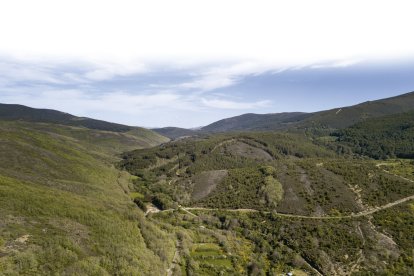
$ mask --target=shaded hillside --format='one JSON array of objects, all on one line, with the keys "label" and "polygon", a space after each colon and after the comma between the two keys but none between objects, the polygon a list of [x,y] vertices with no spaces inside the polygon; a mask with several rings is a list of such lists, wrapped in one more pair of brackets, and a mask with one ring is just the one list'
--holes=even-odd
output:
[{"label": "shaded hillside", "polygon": [[337,136],[340,143],[350,147],[355,153],[369,156],[376,159],[396,158],[414,158],[414,112],[405,113],[370,119],[356,124],[333,134],[335,136]]},{"label": "shaded hillside", "polygon": [[156,128],[151,130],[153,131],[160,134],[161,135],[167,137],[171,139],[179,139],[177,138],[192,136],[197,135],[198,132],[194,130],[182,128],[174,127],[166,127],[162,128]]},{"label": "shaded hillside", "polygon": [[306,113],[294,112],[290,113],[261,114],[245,114],[238,116],[225,119],[215,122],[209,125],[202,128],[202,131],[209,132],[241,131],[260,130],[274,130],[286,128],[298,121],[302,120],[308,116]]},{"label": "shaded hillside", "polygon": [[145,220],[143,213],[135,207],[130,197],[131,176],[114,168],[115,155],[129,147],[122,144],[129,140],[128,136],[114,132],[102,131],[61,125],[18,121],[0,121],[0,274],[11,275],[113,275],[164,274],[167,264],[167,260],[172,258],[174,246],[173,238]]}]

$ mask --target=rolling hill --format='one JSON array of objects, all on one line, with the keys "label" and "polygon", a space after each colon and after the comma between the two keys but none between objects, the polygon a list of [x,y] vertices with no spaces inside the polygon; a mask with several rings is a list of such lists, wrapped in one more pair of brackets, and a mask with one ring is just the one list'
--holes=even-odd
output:
[{"label": "rolling hill", "polygon": [[287,128],[291,125],[309,116],[309,115],[305,113],[295,112],[290,113],[286,113],[264,114],[245,114],[238,116],[221,120],[204,127],[201,130],[205,132],[216,132],[239,131],[269,130],[275,130]]},{"label": "rolling hill", "polygon": [[[100,144],[112,145],[115,152],[120,152],[137,148],[151,147],[170,140],[169,139],[153,131],[144,128],[134,127],[93,119],[80,117],[54,110],[46,109],[36,109],[20,105],[8,104],[0,104],[0,121],[23,122],[35,122],[34,126],[39,127],[43,124],[45,128],[49,127],[51,131],[66,132],[71,131],[73,136],[76,131],[78,137],[91,141],[95,141]],[[52,129],[54,125],[69,126],[65,127]],[[110,147],[105,148],[110,149]]]},{"label": "rolling hill", "polygon": [[119,166],[137,177],[133,182],[133,189],[142,196],[134,202],[143,209],[150,208],[149,219],[172,225],[181,237],[177,247],[180,267],[174,267],[177,275],[187,274],[204,275],[284,275],[291,271],[298,275],[408,275],[413,272],[411,267],[413,242],[410,238],[414,227],[414,180],[412,164],[407,160],[376,161],[348,154],[338,154],[300,133],[268,132],[247,132],[243,133],[224,133],[179,140],[149,149],[136,150],[124,154]]},{"label": "rolling hill", "polygon": [[403,94],[398,96],[374,101],[371,101],[348,107],[337,108],[326,111],[317,112],[306,118],[302,121],[298,123],[298,127],[320,126],[337,129],[348,127],[366,119],[406,112],[414,110],[414,92]]},{"label": "rolling hill", "polygon": [[[24,107],[2,106],[2,119],[0,119],[0,275],[114,275],[163,274],[173,254],[174,245],[169,234],[144,219],[144,213],[135,207],[131,198],[132,176],[116,169],[114,165],[119,161],[119,156],[123,151],[153,146],[169,140],[147,129],[131,128],[105,122],[88,119],[84,125],[65,120],[72,117],[59,112],[30,109]],[[32,119],[26,120],[32,113],[36,114]],[[52,118],[56,114],[58,119]]]},{"label": "rolling hill", "polygon": [[278,130],[312,128],[337,129],[348,127],[356,123],[366,119],[395,114],[414,110],[414,92],[410,92],[399,96],[373,101],[367,102],[352,106],[346,107],[339,107],[334,109],[312,113],[302,113],[298,112],[290,113],[262,114],[246,114],[221,120],[204,127],[200,130],[207,132],[247,131],[262,130]]}]

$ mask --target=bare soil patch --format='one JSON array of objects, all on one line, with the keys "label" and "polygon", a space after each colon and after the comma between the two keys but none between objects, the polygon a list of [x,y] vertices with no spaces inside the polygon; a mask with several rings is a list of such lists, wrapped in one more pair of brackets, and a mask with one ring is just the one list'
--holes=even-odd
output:
[{"label": "bare soil patch", "polygon": [[203,172],[193,177],[193,181],[194,185],[192,195],[193,200],[199,200],[206,197],[207,196],[216,188],[217,184],[221,182],[222,179],[228,175],[228,171],[226,170],[212,170],[214,171],[209,171]]}]

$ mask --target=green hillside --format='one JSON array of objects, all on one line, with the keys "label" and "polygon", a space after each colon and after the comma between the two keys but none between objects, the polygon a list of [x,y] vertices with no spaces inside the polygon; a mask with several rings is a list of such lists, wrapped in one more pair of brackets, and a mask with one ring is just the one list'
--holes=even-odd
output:
[{"label": "green hillside", "polygon": [[[349,154],[339,154],[320,145],[319,139],[313,140],[301,134],[266,132],[248,132],[244,133],[220,134],[180,140],[149,149],[136,150],[125,154],[119,165],[137,177],[133,182],[133,188],[139,197],[134,200],[140,208],[153,207],[149,219],[171,225],[179,237],[178,251],[180,267],[174,267],[178,274],[212,275],[278,275],[292,271],[298,275],[399,275],[413,273],[411,250],[414,244],[410,238],[413,218],[414,180],[409,162],[403,160],[387,164],[359,158]],[[398,221],[404,219],[404,228],[396,229]],[[385,260],[379,264],[378,259]]]},{"label": "green hillside", "polygon": [[249,131],[305,129],[318,130],[323,130],[340,129],[345,128],[369,118],[373,118],[405,112],[414,110],[414,92],[413,92],[390,98],[367,102],[352,106],[344,107],[340,107],[329,110],[311,113],[302,113],[298,112],[286,113],[264,114],[246,114],[221,120],[204,127],[200,130],[207,132]]},{"label": "green hillside", "polygon": [[299,121],[300,121],[309,116],[308,114],[299,112],[293,112],[289,113],[261,114],[246,114],[221,120],[204,127],[201,130],[205,132],[216,132],[239,131],[243,131],[254,130],[258,131],[263,130],[273,130],[284,129]]},{"label": "green hillside", "polygon": [[[114,168],[113,163],[117,160],[113,154],[121,149],[135,148],[158,143],[147,137],[140,141],[136,133],[124,134],[51,124],[16,121],[0,121],[0,275],[133,275],[155,273],[161,275],[167,266],[167,260],[172,258],[174,244],[168,235],[160,231],[157,227],[146,222],[143,213],[136,208],[129,196],[131,176]],[[155,251],[155,245],[163,243],[162,252]]]},{"label": "green hillside", "polygon": [[[139,142],[141,147],[153,146],[162,142],[169,141],[164,136],[150,130],[144,128],[128,126],[84,117],[79,117],[66,113],[54,110],[46,109],[36,109],[21,105],[9,104],[0,104],[0,120],[9,121],[18,121],[48,123],[87,128],[88,129],[122,133],[125,138],[135,140],[131,143]],[[124,141],[128,144],[130,142]]]},{"label": "green hillside", "polygon": [[[412,147],[413,111],[368,119],[324,137],[318,134],[331,132],[331,127],[319,124],[292,131],[252,131],[217,133],[197,132],[197,136],[182,138],[172,141],[152,131],[138,128],[106,130],[70,124],[19,120],[0,120],[0,275],[285,275],[289,272],[299,275],[413,275],[414,187],[414,173]],[[287,115],[293,125],[298,117]]]},{"label": "green hillside", "polygon": [[405,112],[412,111],[414,108],[414,92],[410,92],[405,94],[390,98],[367,102],[352,106],[333,109],[332,110],[317,112],[299,123],[299,127],[308,127],[312,126],[334,128],[339,129],[347,127],[366,119],[373,118]]},{"label": "green hillside", "polygon": [[381,117],[373,119],[369,119],[363,122],[359,123],[335,133],[333,135],[338,137],[338,141],[342,144],[351,148],[355,153],[369,156],[376,159],[399,158],[414,158],[414,112],[408,112],[399,114]]}]

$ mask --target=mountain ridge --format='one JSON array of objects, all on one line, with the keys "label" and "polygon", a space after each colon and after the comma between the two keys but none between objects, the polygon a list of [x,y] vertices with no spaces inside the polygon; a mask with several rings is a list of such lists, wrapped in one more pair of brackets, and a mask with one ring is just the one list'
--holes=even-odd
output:
[{"label": "mountain ridge", "polygon": [[[355,105],[339,107],[310,113],[300,112],[293,112],[271,113],[263,114],[247,113],[232,117],[222,119],[205,126],[198,130],[192,130],[180,128],[180,132],[199,134],[238,131],[255,131],[301,129],[313,128],[336,129],[340,129],[345,128],[369,118],[373,118],[400,113],[407,112],[414,110],[414,92],[409,92],[397,96],[369,101],[363,102]],[[154,129],[155,132],[160,129]]]}]

